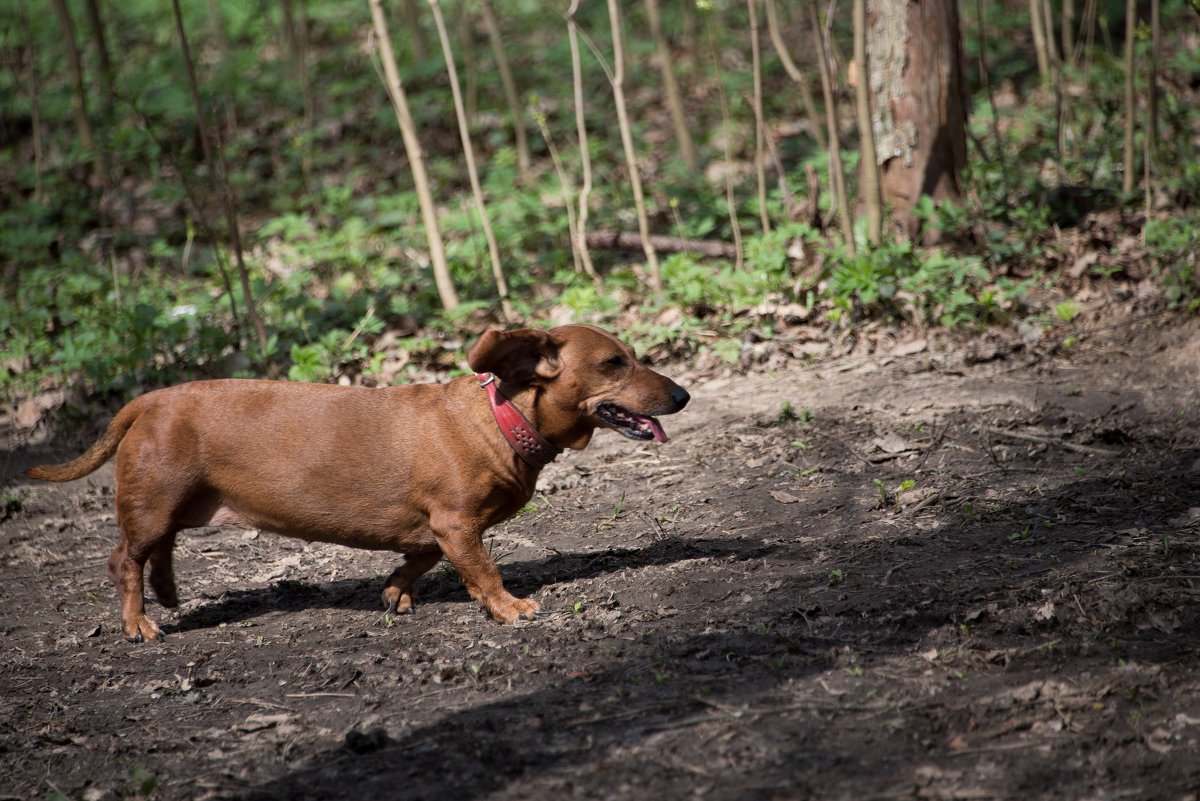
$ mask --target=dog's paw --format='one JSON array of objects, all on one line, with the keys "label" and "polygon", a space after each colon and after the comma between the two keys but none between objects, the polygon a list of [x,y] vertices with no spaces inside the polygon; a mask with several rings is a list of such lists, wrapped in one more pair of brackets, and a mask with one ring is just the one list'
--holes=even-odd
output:
[{"label": "dog's paw", "polygon": [[416,602],[415,592],[399,592],[398,588],[390,587],[383,591],[382,598],[386,608],[386,614],[397,615],[414,614]]},{"label": "dog's paw", "polygon": [[123,628],[125,638],[132,643],[139,643],[155,641],[161,641],[165,636],[157,624],[152,620],[144,615],[140,615],[133,620],[124,623]]},{"label": "dog's paw", "polygon": [[502,609],[492,609],[493,617],[504,624],[515,624],[521,621],[533,621],[542,613],[542,607],[538,602],[528,599],[520,599],[512,598],[510,603],[506,604]]}]

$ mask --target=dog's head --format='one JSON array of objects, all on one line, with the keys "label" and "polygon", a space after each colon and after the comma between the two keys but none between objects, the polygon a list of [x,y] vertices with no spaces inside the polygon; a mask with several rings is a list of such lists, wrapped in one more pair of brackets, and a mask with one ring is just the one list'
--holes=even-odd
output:
[{"label": "dog's head", "polygon": [[467,360],[473,370],[498,375],[509,397],[532,389],[533,421],[544,436],[562,447],[584,448],[597,427],[611,428],[632,439],[667,441],[667,437],[656,416],[679,412],[690,399],[689,393],[670,379],[641,364],[630,347],[603,329],[585,325],[566,325],[551,330],[521,329],[507,332],[487,331],[470,352]]}]

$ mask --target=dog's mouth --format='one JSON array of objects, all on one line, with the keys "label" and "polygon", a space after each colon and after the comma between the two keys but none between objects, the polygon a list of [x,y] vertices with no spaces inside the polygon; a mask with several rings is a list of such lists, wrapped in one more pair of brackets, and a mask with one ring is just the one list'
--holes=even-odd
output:
[{"label": "dog's mouth", "polygon": [[651,416],[641,414],[613,403],[604,402],[596,410],[596,414],[601,420],[624,436],[637,440],[646,440],[655,439],[661,442],[666,442],[668,437],[657,419]]}]

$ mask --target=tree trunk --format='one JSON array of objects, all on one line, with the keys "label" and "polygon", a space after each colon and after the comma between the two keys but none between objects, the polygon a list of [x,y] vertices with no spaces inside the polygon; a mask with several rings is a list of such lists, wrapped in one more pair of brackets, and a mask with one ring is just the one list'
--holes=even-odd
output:
[{"label": "tree trunk", "polygon": [[87,107],[87,95],[84,84],[82,61],[77,45],[73,23],[65,0],[54,0],[53,5],[63,32],[63,46],[67,54],[72,86],[73,108],[77,133],[81,147],[87,152],[90,158],[95,158],[95,141]]},{"label": "tree trunk", "polygon": [[883,224],[883,206],[877,152],[875,144],[873,116],[871,112],[870,85],[865,76],[869,75],[868,36],[866,17],[866,0],[854,0],[852,10],[854,34],[854,60],[858,71],[864,78],[856,82],[856,113],[860,145],[859,186],[859,196],[867,211],[868,221],[868,243],[875,248],[881,243]]},{"label": "tree trunk", "polygon": [[674,72],[670,47],[662,28],[658,0],[645,0],[646,14],[655,48],[668,106],[681,159],[694,174],[698,169],[698,161],[688,126],[687,118],[682,99],[682,94]]},{"label": "tree trunk", "polygon": [[506,53],[500,24],[491,0],[482,0],[480,7],[498,71],[500,75],[502,86],[512,119],[517,160],[518,172],[522,180],[528,182],[531,178],[531,167],[532,159],[525,126],[525,118],[516,84]]},{"label": "tree trunk", "polygon": [[912,237],[918,234],[920,222],[911,211],[922,195],[930,195],[935,201],[960,199],[962,191],[961,177],[966,165],[966,97],[961,36],[957,6],[954,0],[875,0],[871,24],[869,65],[878,158],[882,169],[881,184],[884,198],[893,208],[892,220],[902,226]]},{"label": "tree trunk", "polygon": [[445,310],[452,310],[460,304],[451,276],[437,216],[436,206],[425,166],[424,155],[403,87],[387,27],[381,0],[368,0],[386,87],[396,114],[405,150],[409,160],[430,252],[430,260],[438,293]]}]

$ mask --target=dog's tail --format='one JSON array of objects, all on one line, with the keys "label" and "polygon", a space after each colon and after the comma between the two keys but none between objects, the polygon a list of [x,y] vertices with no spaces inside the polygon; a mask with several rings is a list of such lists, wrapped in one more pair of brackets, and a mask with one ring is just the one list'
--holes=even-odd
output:
[{"label": "dog's tail", "polygon": [[74,480],[92,473],[105,463],[115,452],[120,442],[141,413],[143,405],[138,398],[123,407],[109,424],[104,433],[87,451],[72,461],[54,465],[42,465],[29,468],[25,473],[28,477],[40,480],[62,482]]}]

